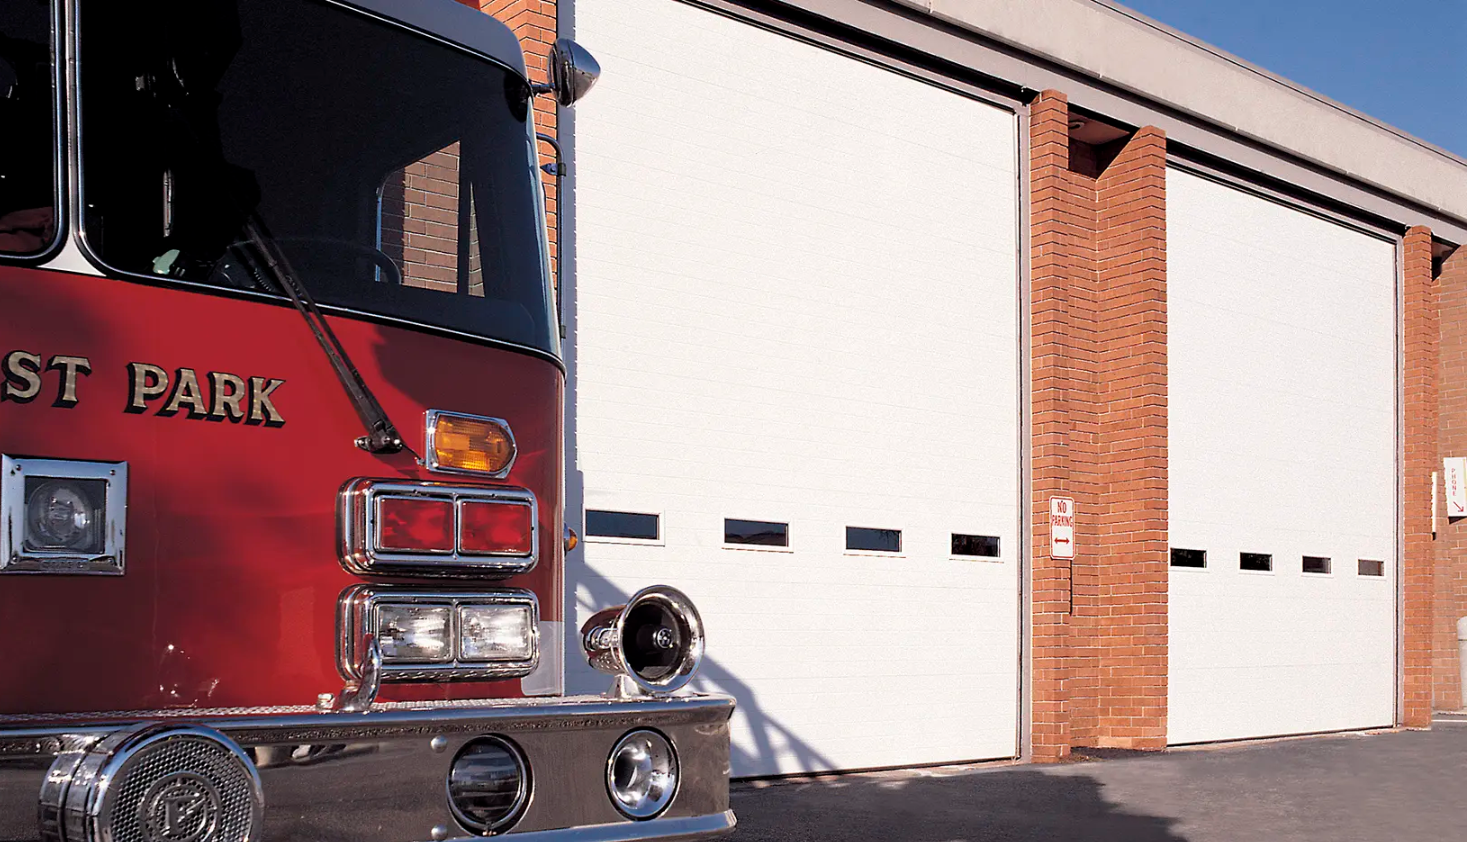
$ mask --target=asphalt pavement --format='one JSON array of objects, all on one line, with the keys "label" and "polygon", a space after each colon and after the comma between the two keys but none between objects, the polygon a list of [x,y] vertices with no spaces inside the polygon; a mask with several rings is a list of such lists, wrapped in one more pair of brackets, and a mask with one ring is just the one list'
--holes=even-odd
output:
[{"label": "asphalt pavement", "polygon": [[1078,760],[1062,764],[951,767],[767,782],[735,782],[731,800],[740,822],[733,842],[865,842],[1005,842],[1009,840],[1071,840],[1093,842],[1413,842],[1467,840],[1467,719],[1437,722],[1431,731],[1359,733],[1175,750],[1162,753]]}]

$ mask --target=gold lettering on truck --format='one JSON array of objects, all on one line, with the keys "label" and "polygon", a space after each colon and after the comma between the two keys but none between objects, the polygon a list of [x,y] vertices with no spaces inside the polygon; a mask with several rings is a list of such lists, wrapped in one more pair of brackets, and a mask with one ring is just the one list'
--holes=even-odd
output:
[{"label": "gold lettering on truck", "polygon": [[[244,377],[226,372],[200,372],[192,368],[182,367],[172,370],[146,362],[126,363],[128,393],[124,411],[131,414],[151,413],[166,417],[182,414],[188,418],[274,427],[282,426],[286,420],[275,404],[274,394],[285,382],[282,378]],[[47,378],[54,378],[56,390],[53,408],[73,408],[81,402],[83,395],[82,381],[93,374],[92,362],[86,356],[54,355],[49,358],[26,350],[13,350],[0,357],[0,401],[30,403],[42,393]]]},{"label": "gold lettering on truck", "polygon": [[128,404],[125,411],[132,413],[141,413],[146,411],[148,401],[164,394],[167,390],[169,383],[169,375],[165,369],[151,364],[134,362],[127,365],[130,380]]},{"label": "gold lettering on truck", "polygon": [[41,388],[41,356],[21,350],[9,352],[4,358],[3,365],[4,385],[0,395],[3,399],[27,404],[37,396]]}]

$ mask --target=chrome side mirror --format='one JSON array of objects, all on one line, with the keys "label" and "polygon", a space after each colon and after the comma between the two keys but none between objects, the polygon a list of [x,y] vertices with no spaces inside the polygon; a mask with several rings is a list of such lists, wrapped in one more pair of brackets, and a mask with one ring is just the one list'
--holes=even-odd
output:
[{"label": "chrome side mirror", "polygon": [[550,85],[537,87],[537,93],[553,93],[558,103],[563,106],[570,106],[585,96],[595,84],[601,72],[600,65],[587,50],[572,40],[563,38],[555,42],[550,57]]}]

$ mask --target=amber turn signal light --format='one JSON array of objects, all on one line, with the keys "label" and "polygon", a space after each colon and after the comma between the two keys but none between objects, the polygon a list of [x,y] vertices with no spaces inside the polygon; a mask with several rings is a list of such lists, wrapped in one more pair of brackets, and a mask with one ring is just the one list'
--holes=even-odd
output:
[{"label": "amber turn signal light", "polygon": [[428,469],[436,471],[487,475],[497,478],[507,475],[516,455],[516,445],[508,423],[500,419],[436,411],[427,413],[427,445]]}]

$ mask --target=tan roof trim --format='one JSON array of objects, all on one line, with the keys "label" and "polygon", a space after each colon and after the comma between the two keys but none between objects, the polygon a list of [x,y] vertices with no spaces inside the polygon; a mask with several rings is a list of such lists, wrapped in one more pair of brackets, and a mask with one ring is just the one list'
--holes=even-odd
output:
[{"label": "tan roof trim", "polygon": [[892,0],[899,3],[1118,88],[1460,220],[1467,220],[1467,160],[1123,7],[1103,0]]}]

